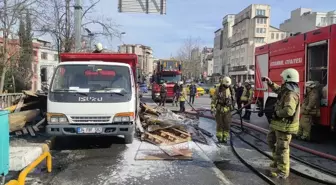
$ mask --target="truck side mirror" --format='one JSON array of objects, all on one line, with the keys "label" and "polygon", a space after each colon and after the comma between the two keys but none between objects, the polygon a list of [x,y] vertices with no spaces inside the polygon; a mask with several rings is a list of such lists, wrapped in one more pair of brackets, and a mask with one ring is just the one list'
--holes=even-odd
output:
[{"label": "truck side mirror", "polygon": [[48,81],[47,76],[47,69],[46,68],[42,68],[40,71],[41,82],[47,82]]}]

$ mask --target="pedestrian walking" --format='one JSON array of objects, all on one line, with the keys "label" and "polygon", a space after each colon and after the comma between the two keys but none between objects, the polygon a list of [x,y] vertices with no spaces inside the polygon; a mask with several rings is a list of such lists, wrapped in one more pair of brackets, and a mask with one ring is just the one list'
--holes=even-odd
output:
[{"label": "pedestrian walking", "polygon": [[187,94],[186,90],[183,86],[183,84],[181,84],[179,90],[180,94],[179,95],[180,111],[181,113],[185,112],[185,103]]},{"label": "pedestrian walking", "polygon": [[273,82],[267,77],[262,77],[263,81],[266,81],[268,85],[278,96],[276,104],[275,104],[273,116],[271,120],[269,132],[267,136],[267,141],[272,152],[273,156],[273,161],[270,165],[271,169],[271,176],[284,179],[289,176],[290,168],[290,155],[289,146],[292,138],[292,134],[297,134],[299,128],[300,100],[299,93],[300,95],[300,90],[298,85],[299,79],[299,75],[298,71],[292,68],[290,68],[283,71],[280,76],[281,76],[283,80],[283,84],[280,86]]},{"label": "pedestrian walking", "polygon": [[225,77],[221,79],[219,87],[216,90],[213,96],[211,104],[211,110],[212,114],[215,114],[216,122],[217,126],[216,131],[217,129],[216,135],[219,141],[220,142],[227,143],[229,139],[230,123],[231,125],[232,119],[231,112],[233,109],[235,103],[234,96],[235,98],[234,91],[230,86],[231,84],[231,78],[227,77]]},{"label": "pedestrian walking", "polygon": [[189,102],[192,104],[194,104],[195,97],[197,92],[197,88],[194,82],[192,82],[192,83],[189,87]]},{"label": "pedestrian walking", "polygon": [[160,101],[159,106],[165,106],[166,99],[167,93],[166,83],[163,83],[160,89]]},{"label": "pedestrian walking", "polygon": [[298,138],[303,140],[310,141],[311,137],[311,127],[314,123],[315,122],[319,121],[320,117],[320,104],[322,93],[320,93],[319,84],[318,82],[311,81],[307,81],[305,85],[306,87],[306,93],[301,109],[302,116],[301,114],[300,122],[299,131],[297,135]]}]

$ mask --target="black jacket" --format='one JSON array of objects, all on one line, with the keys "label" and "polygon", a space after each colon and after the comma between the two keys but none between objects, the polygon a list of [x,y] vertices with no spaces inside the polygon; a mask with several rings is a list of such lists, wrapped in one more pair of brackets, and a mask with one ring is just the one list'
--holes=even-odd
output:
[{"label": "black jacket", "polygon": [[178,84],[176,83],[173,88],[173,92],[176,93],[177,93],[177,92],[179,88]]},{"label": "black jacket", "polygon": [[237,87],[235,91],[236,91],[236,97],[239,102],[241,96],[242,96],[244,89],[244,88],[242,85],[241,87]]}]

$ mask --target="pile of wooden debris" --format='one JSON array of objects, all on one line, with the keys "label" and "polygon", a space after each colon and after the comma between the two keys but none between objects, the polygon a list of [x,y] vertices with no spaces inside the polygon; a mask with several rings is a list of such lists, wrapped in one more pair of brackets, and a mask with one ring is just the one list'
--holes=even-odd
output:
[{"label": "pile of wooden debris", "polygon": [[24,91],[22,96],[14,102],[14,105],[3,109],[10,111],[9,118],[9,128],[10,126],[9,132],[18,135],[22,135],[29,134],[32,136],[36,136],[35,132],[39,131],[45,122],[44,116],[46,108],[46,102],[47,100],[46,95],[34,93],[29,91]]},{"label": "pile of wooden debris", "polygon": [[168,117],[163,115],[169,111],[158,107],[154,108],[150,107],[144,103],[140,103],[141,110],[139,115],[140,119],[141,125],[138,125],[141,136],[141,140],[146,141],[155,145],[159,146],[165,153],[171,157],[180,156],[185,159],[186,158],[192,158],[192,152],[187,143],[191,140],[191,134],[187,130],[186,125],[181,124],[181,121],[183,121],[183,117],[173,114],[174,118]]}]

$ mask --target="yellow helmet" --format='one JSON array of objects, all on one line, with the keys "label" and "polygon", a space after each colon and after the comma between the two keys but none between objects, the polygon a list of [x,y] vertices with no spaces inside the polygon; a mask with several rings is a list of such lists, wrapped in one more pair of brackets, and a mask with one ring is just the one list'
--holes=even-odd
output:
[{"label": "yellow helmet", "polygon": [[285,82],[293,82],[298,83],[299,81],[299,74],[297,70],[292,68],[290,68],[285,70],[281,73],[280,77],[281,76]]},{"label": "yellow helmet", "polygon": [[231,84],[231,78],[226,76],[227,77],[222,78],[221,80],[221,84],[225,85],[226,86],[230,86]]},{"label": "yellow helmet", "polygon": [[103,49],[103,47],[101,43],[97,43],[96,45],[95,43],[95,49],[98,51],[102,51]]}]

